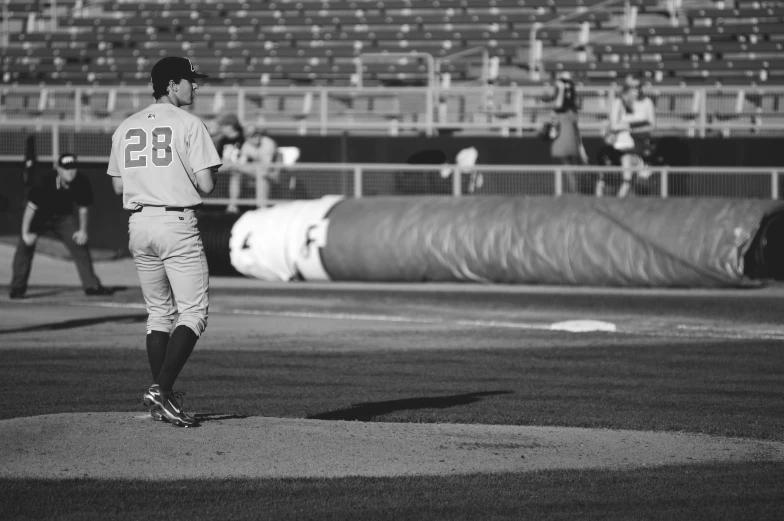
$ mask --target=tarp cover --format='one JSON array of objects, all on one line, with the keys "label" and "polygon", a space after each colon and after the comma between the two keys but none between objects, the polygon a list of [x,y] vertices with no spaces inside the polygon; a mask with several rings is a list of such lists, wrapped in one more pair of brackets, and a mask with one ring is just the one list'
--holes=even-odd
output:
[{"label": "tarp cover", "polygon": [[703,287],[756,285],[760,283],[743,277],[743,256],[766,214],[784,211],[784,204],[773,201],[710,199],[601,198],[573,197],[379,197],[344,200],[331,210],[326,244],[321,250],[322,263],[331,280],[358,281],[472,281],[506,283],[614,286],[662,286]]},{"label": "tarp cover", "polygon": [[324,271],[318,251],[323,244],[328,222],[324,218],[333,206],[342,200],[342,196],[326,196],[321,199],[283,202],[270,207],[244,213],[232,226],[229,244],[231,264],[240,274],[264,280],[287,281],[302,277],[307,280],[328,280],[328,276]]}]

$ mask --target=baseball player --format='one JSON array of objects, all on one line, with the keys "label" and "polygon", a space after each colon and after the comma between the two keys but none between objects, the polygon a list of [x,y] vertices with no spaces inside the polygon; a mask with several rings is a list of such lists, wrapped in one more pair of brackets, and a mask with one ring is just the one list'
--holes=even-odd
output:
[{"label": "baseball player", "polygon": [[[188,427],[197,425],[195,418],[183,412],[181,394],[173,392],[173,385],[206,327],[208,312],[208,268],[194,211],[202,202],[199,192],[212,193],[215,183],[215,173],[222,164],[205,125],[199,118],[179,107],[192,105],[197,88],[196,79],[209,77],[196,72],[190,60],[180,57],[166,57],[156,63],[151,70],[154,103],[123,121],[113,135],[110,159],[107,173],[112,177],[115,192],[123,195],[123,207],[132,212],[129,221],[129,247],[134,259],[148,313],[146,346],[154,383],[143,395],[143,402],[154,419],[167,421],[175,426]],[[175,312],[180,315],[172,332]]]}]

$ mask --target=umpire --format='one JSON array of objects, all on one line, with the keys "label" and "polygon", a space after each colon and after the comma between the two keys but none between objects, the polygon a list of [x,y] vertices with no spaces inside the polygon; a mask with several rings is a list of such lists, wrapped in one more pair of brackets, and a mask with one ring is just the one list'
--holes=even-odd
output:
[{"label": "umpire", "polygon": [[[102,286],[94,271],[88,245],[88,224],[89,206],[94,202],[90,180],[77,172],[77,157],[71,153],[64,153],[58,159],[56,170],[42,176],[38,183],[31,188],[22,220],[21,235],[13,260],[13,276],[10,289],[10,298],[15,299],[24,297],[26,291],[38,237],[43,233],[51,232],[65,244],[75,261],[85,294],[91,296],[112,294],[111,290]],[[78,226],[73,211],[74,204],[78,209]]]}]

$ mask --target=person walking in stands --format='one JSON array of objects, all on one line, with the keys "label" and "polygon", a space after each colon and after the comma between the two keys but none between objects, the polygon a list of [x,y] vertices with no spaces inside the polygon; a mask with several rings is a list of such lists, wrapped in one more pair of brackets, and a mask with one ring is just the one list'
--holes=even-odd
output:
[{"label": "person walking in stands", "polygon": [[[551,156],[562,165],[584,165],[589,162],[582,142],[578,125],[578,110],[575,85],[567,71],[558,76],[555,86],[555,96],[553,105],[554,117],[554,131],[555,137],[551,144]],[[575,172],[566,170],[565,179],[564,193],[579,193],[579,186],[577,176]]]},{"label": "person walking in stands", "polygon": [[644,152],[644,148],[649,145],[651,133],[655,127],[655,110],[651,99],[643,96],[640,82],[633,78],[628,78],[618,99],[614,100],[610,113],[610,126],[607,141],[619,152],[622,171],[623,180],[617,196],[622,198],[628,196],[632,191],[632,185],[636,170],[645,165],[642,159]]},{"label": "person walking in stands", "polygon": [[[207,326],[208,308],[209,271],[195,212],[202,203],[200,192],[208,194],[215,190],[215,172],[222,164],[205,124],[196,116],[180,107],[192,105],[198,86],[195,79],[208,77],[196,72],[189,59],[181,57],[165,57],[152,67],[151,80],[155,102],[122,122],[112,136],[112,146],[107,173],[111,177],[115,192],[123,195],[123,207],[132,212],[129,221],[129,248],[134,260],[148,314],[146,345],[153,383],[141,397],[153,420],[166,421],[177,427],[193,427],[198,420],[182,410],[181,393],[173,392],[173,385]],[[178,321],[172,332],[176,313]]]},{"label": "person walking in stands", "polygon": [[[64,243],[75,261],[84,292],[89,296],[111,295],[113,290],[103,287],[95,273],[88,246],[88,224],[89,208],[93,201],[92,189],[89,179],[78,172],[76,154],[64,153],[58,159],[55,171],[46,174],[31,188],[22,219],[21,235],[13,260],[13,274],[9,296],[13,299],[23,298],[26,292],[36,246],[39,236],[47,232],[51,232]],[[78,225],[74,215],[74,204],[78,209]]]}]

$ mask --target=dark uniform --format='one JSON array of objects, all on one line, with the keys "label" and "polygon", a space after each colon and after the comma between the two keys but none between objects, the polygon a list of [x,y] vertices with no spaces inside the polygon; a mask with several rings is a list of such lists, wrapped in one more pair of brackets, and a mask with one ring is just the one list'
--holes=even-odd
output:
[{"label": "dark uniform", "polygon": [[557,104],[554,108],[554,118],[557,123],[559,132],[551,145],[551,155],[566,164],[580,164],[580,149],[581,143],[578,126],[576,91],[574,84],[570,79],[558,78],[556,85],[556,98]]},{"label": "dark uniform", "polygon": [[[553,118],[554,124],[557,129],[556,135],[551,144],[551,155],[560,165],[580,165],[585,164],[583,146],[578,125],[578,116],[577,95],[575,85],[569,77],[564,75],[558,78],[556,85],[556,92]],[[579,185],[577,175],[571,171],[565,171],[565,180],[564,193],[575,193],[579,191]]]},{"label": "dark uniform", "polygon": [[86,211],[93,201],[91,184],[87,178],[76,171],[76,157],[72,154],[63,154],[58,161],[58,170],[45,174],[30,190],[22,226],[22,233],[13,260],[13,275],[10,291],[11,298],[21,298],[25,294],[31,269],[38,236],[50,232],[64,243],[75,261],[82,285],[87,295],[104,295],[112,293],[109,289],[103,287],[95,273],[87,243],[86,232],[74,216],[74,205],[80,208],[81,213]]}]

